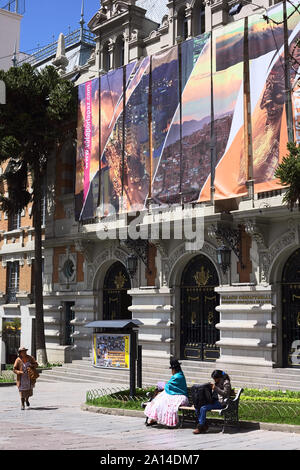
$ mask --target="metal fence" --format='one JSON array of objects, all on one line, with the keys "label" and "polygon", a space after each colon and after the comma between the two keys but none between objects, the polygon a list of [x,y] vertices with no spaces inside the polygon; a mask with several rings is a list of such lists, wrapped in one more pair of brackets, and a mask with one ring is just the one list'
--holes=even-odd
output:
[{"label": "metal fence", "polygon": [[1,9],[16,13],[23,15],[25,12],[25,0],[8,0],[10,1],[5,0],[5,2],[0,2],[0,7]]},{"label": "metal fence", "polygon": [[[18,61],[18,67],[25,63],[30,63],[28,64],[34,65],[56,55],[58,41],[54,41],[48,45],[34,50],[30,56],[27,56],[23,59]],[[95,45],[95,41],[93,33],[86,29],[84,29],[81,38],[81,29],[78,29],[65,36],[65,45],[66,49],[70,46],[78,43],[82,39],[83,42],[91,45]]]},{"label": "metal fence", "polygon": [[[299,425],[300,423],[300,402],[291,402],[253,401],[244,400],[241,398],[239,405],[239,416],[241,420],[260,422],[274,422],[289,423],[299,419]],[[133,401],[140,404],[148,399],[147,393],[151,388],[137,389],[137,394],[134,399],[130,398],[128,388],[117,387],[108,387],[100,389],[93,389],[88,391],[86,395],[86,402],[89,404],[94,404],[100,406],[120,406],[125,408],[127,403],[130,405]],[[215,418],[214,414],[208,414],[208,417]],[[99,405],[99,401],[103,401]]]}]

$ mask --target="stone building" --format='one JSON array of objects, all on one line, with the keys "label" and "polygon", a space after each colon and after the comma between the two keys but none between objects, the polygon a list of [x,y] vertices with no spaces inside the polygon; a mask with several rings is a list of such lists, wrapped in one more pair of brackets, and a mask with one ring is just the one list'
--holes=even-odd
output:
[{"label": "stone building", "polygon": [[[172,355],[186,361],[209,362],[213,368],[242,369],[254,373],[258,370],[267,373],[273,368],[298,368],[296,340],[300,340],[299,247],[299,216],[297,212],[289,212],[282,202],[284,189],[255,192],[249,178],[248,193],[241,196],[216,200],[200,205],[204,222],[204,242],[201,249],[187,250],[185,238],[176,239],[172,230],[170,240],[153,237],[142,243],[109,239],[103,240],[99,236],[99,218],[80,223],[75,220],[73,182],[75,158],[75,148],[68,141],[51,163],[48,170],[48,189],[44,249],[44,291],[47,351],[50,361],[68,361],[90,356],[92,348],[90,331],[84,327],[90,321],[101,319],[135,318],[142,321],[138,338],[143,348],[144,363],[167,359]],[[102,0],[100,9],[88,23],[89,29],[95,36],[95,50],[87,62],[76,69],[76,84],[80,85],[135,60],[167,49],[186,40],[266,9],[278,2],[257,0],[257,5],[247,1],[237,15],[229,16],[229,9],[234,3],[223,0],[205,1]],[[13,246],[14,232],[8,230],[7,223],[3,214],[0,222],[2,230],[0,241],[2,304],[0,310],[1,314],[16,307],[6,301],[5,273],[12,258],[6,249]],[[34,304],[29,302],[30,286],[28,282],[19,287],[18,304],[22,309],[22,342],[30,345],[31,329],[26,327],[34,317]],[[21,270],[30,270],[32,258],[32,230],[22,227],[30,224],[24,219],[18,235],[18,251]],[[137,265],[132,274],[128,272],[128,257],[136,255]],[[224,244],[230,248],[228,265],[224,266],[224,256],[229,253],[223,250],[223,266],[219,259]],[[166,221],[177,219],[175,205],[165,213]],[[108,234],[115,229],[114,222],[109,219],[101,225]],[[146,227],[154,223],[151,209],[142,221]]]}]

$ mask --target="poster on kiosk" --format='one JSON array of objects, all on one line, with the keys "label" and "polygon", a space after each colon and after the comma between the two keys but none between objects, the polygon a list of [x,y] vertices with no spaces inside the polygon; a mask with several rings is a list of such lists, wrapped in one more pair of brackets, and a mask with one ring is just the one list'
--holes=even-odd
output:
[{"label": "poster on kiosk", "polygon": [[93,342],[94,358],[94,366],[102,368],[123,369],[129,369],[130,347],[130,335],[114,334],[109,333],[107,334],[100,333],[102,334],[94,334]]}]

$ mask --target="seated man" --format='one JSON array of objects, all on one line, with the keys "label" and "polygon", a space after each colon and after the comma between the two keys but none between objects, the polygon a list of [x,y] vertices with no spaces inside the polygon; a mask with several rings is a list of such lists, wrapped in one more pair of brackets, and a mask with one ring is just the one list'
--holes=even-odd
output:
[{"label": "seated man", "polygon": [[193,432],[195,434],[200,434],[205,432],[209,429],[206,420],[206,413],[214,409],[221,409],[226,406],[225,399],[230,398],[233,394],[233,390],[232,390],[229,376],[224,371],[216,370],[212,372],[211,376],[214,380],[215,384],[211,384],[213,395],[212,394],[213,403],[205,405],[203,405],[200,409],[196,409],[196,414],[199,423],[197,427]]}]

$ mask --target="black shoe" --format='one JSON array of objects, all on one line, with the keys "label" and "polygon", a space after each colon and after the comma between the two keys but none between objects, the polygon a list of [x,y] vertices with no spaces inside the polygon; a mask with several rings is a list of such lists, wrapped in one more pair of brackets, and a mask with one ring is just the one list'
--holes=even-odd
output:
[{"label": "black shoe", "polygon": [[30,407],[30,405],[29,401],[26,401],[26,406],[29,407]]}]

